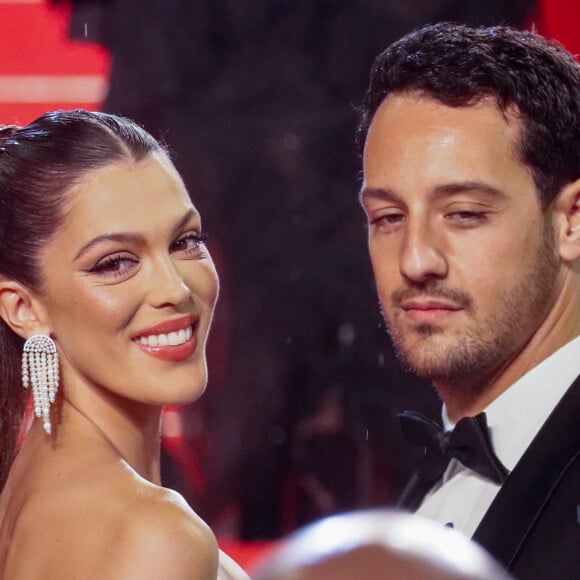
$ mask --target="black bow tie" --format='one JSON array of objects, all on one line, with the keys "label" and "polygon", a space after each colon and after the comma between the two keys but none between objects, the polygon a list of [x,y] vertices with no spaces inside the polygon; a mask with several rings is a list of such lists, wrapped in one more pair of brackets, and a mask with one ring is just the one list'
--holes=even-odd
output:
[{"label": "black bow tie", "polygon": [[460,420],[452,431],[444,432],[437,423],[417,413],[406,411],[398,415],[404,437],[416,451],[418,478],[427,483],[434,483],[442,476],[453,456],[464,465],[490,481],[499,484],[504,483],[509,473],[494,453],[489,435],[485,413],[481,413],[474,417],[466,417]]}]

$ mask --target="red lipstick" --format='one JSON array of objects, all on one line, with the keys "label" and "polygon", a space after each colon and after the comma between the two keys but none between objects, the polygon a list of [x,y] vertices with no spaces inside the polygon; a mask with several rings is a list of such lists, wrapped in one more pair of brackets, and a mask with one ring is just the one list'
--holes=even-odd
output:
[{"label": "red lipstick", "polygon": [[[143,329],[133,336],[132,341],[143,352],[158,359],[171,362],[177,362],[188,359],[196,351],[198,339],[197,334],[198,319],[191,315],[162,322]],[[179,342],[179,344],[168,344],[171,340]]]},{"label": "red lipstick", "polygon": [[196,321],[196,318],[192,315],[188,315],[179,318],[166,321],[153,325],[142,330],[135,334],[131,339],[135,340],[143,336],[163,334],[167,334],[171,332],[176,332],[182,329],[186,329],[188,326],[192,326]]}]

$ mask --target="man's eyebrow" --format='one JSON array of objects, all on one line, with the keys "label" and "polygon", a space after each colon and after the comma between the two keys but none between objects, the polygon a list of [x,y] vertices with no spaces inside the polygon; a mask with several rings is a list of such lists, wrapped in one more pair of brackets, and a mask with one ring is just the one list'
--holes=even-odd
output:
[{"label": "man's eyebrow", "polygon": [[[438,185],[430,192],[430,196],[438,198],[439,197],[451,196],[469,192],[475,192],[482,193],[487,196],[499,198],[506,198],[505,192],[487,183],[477,180],[465,180],[467,181],[454,182]],[[359,200],[362,205],[366,199],[376,199],[382,201],[391,201],[403,204],[405,203],[402,197],[389,188],[382,188],[364,187],[359,194]]]},{"label": "man's eyebrow", "polygon": [[402,198],[389,188],[364,187],[359,194],[359,202],[363,205],[365,200],[370,199],[377,199],[383,201],[393,201],[399,203],[404,203]]},{"label": "man's eyebrow", "polygon": [[[145,238],[142,234],[118,232],[120,233],[116,233],[104,234],[92,239],[83,246],[76,255],[74,259],[76,261],[89,251],[92,248],[103,242],[116,242],[137,245],[145,245]],[[198,212],[193,209],[188,209],[182,217],[172,229],[172,235],[174,235],[188,223],[193,218],[199,216]]]},{"label": "man's eyebrow", "polygon": [[453,182],[436,186],[432,191],[430,196],[437,197],[442,197],[455,195],[468,192],[481,193],[490,197],[503,198],[507,197],[506,193],[499,189],[487,183],[477,180],[465,180],[467,181]]}]

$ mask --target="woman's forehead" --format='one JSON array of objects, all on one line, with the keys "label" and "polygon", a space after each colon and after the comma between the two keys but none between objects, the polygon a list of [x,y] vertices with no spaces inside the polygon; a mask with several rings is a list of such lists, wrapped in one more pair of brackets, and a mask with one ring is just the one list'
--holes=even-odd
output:
[{"label": "woman's forehead", "polygon": [[171,162],[165,157],[151,155],[139,162],[129,161],[117,162],[92,172],[79,181],[71,190],[64,216],[62,232],[67,231],[83,237],[87,235],[100,235],[106,230],[132,231],[156,228],[180,218],[186,212],[192,210],[197,213],[182,180]]}]

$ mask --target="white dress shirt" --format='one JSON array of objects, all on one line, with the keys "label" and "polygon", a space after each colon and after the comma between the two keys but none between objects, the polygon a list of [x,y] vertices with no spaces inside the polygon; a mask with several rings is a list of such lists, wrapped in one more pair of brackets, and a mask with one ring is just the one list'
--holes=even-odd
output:
[{"label": "white dress shirt", "polygon": [[[561,398],[580,373],[580,337],[576,337],[522,377],[485,409],[491,438],[496,455],[508,470],[512,471],[529,445]],[[440,482],[430,491],[416,513],[420,515],[452,526],[469,537],[471,537],[501,487],[483,478],[453,458]],[[447,431],[455,426],[447,416],[445,407],[443,407],[443,425]]]}]

